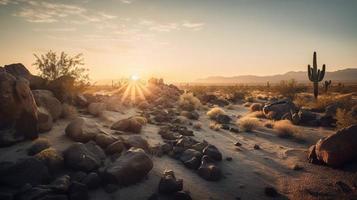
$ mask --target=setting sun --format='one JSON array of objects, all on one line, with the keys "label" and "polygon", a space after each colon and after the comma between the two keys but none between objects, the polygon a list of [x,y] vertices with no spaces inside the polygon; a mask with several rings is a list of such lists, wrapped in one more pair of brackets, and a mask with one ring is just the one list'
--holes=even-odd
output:
[{"label": "setting sun", "polygon": [[132,74],[134,75],[131,75],[130,79],[131,77],[131,80],[136,81],[138,81],[140,78],[141,77],[136,74]]}]

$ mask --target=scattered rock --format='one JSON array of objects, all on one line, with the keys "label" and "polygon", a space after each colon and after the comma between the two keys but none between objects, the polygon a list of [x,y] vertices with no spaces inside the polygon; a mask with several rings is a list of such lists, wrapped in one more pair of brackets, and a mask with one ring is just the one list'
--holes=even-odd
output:
[{"label": "scattered rock", "polygon": [[172,194],[179,191],[183,189],[183,180],[181,179],[176,179],[176,178],[173,171],[171,170],[165,170],[162,177],[161,178],[159,184],[159,190],[158,188],[159,193],[166,194]]},{"label": "scattered rock", "polygon": [[103,150],[92,142],[91,142],[84,144],[80,143],[76,143],[70,146],[64,153],[64,159],[66,166],[75,170],[79,170],[88,172],[92,171],[96,169],[101,165],[102,161],[105,157]]},{"label": "scattered rock", "polygon": [[140,148],[146,151],[149,149],[149,145],[147,141],[147,140],[144,139],[140,136],[133,135],[135,136],[131,136],[124,141],[125,146],[129,149],[129,148],[133,147],[138,148]]},{"label": "scattered rock", "polygon": [[192,139],[193,138],[187,137],[182,137],[182,138],[177,140],[176,145],[176,146],[181,147],[183,147],[185,149],[191,148],[193,145],[197,143],[197,142]]},{"label": "scattered rock", "polygon": [[52,148],[48,148],[43,150],[34,156],[36,158],[42,162],[48,167],[49,171],[54,173],[55,172],[60,171],[58,170],[62,169],[64,161],[62,154],[61,154],[56,150]]},{"label": "scattered rock", "polygon": [[48,139],[40,138],[32,142],[32,144],[27,151],[28,153],[28,155],[34,155],[40,152],[45,149],[49,148],[51,145],[51,144]]},{"label": "scattered rock", "polygon": [[229,124],[232,119],[227,115],[225,114],[218,114],[215,118],[214,120],[219,123],[222,124]]},{"label": "scattered rock", "polygon": [[51,90],[56,98],[61,102],[66,102],[72,104],[73,102],[74,95],[75,91],[75,85],[74,87],[75,82],[75,78],[67,75],[64,75],[50,82],[48,85],[49,90]]},{"label": "scattered rock", "polygon": [[228,161],[232,161],[234,159],[231,157],[226,157],[227,162]]},{"label": "scattered rock", "polygon": [[338,189],[340,191],[347,194],[352,192],[353,191],[351,187],[345,183],[341,181],[337,181],[335,184],[335,185]]},{"label": "scattered rock", "polygon": [[72,121],[66,128],[65,131],[66,135],[72,139],[77,142],[87,142],[95,138],[96,134],[100,132],[100,131],[96,122],[90,120],[85,118],[78,117]]},{"label": "scattered rock", "polygon": [[204,141],[205,142],[200,143],[200,142],[193,145],[192,144],[192,149],[195,149],[196,151],[203,152],[203,151],[208,145],[208,143]]},{"label": "scattered rock", "polygon": [[127,185],[136,183],[143,179],[153,167],[153,162],[143,150],[135,148],[130,148],[125,154],[120,157],[113,163],[108,166],[106,166],[103,172],[103,179],[109,183],[116,183],[120,185]]},{"label": "scattered rock", "polygon": [[217,181],[221,179],[222,175],[221,171],[213,162],[209,157],[205,155],[202,158],[201,166],[198,169],[198,174],[203,178],[206,180],[211,181]]},{"label": "scattered rock", "polygon": [[119,140],[111,144],[107,147],[105,151],[108,155],[119,154],[124,150],[125,146],[123,142],[124,141]]},{"label": "scattered rock", "polygon": [[196,169],[200,166],[200,162],[203,155],[199,152],[193,149],[187,149],[181,154],[180,159],[184,164],[187,167],[191,169]]},{"label": "scattered rock", "polygon": [[75,105],[77,105],[79,107],[83,108],[87,106],[88,106],[89,103],[86,97],[82,94],[76,94],[75,99]]},{"label": "scattered rock", "polygon": [[[294,112],[296,111],[296,107],[293,102],[286,100],[282,100],[284,101],[278,101],[273,103],[267,104],[263,107],[263,112],[266,117],[270,119],[280,120],[284,115],[288,113]],[[272,114],[273,113],[275,114]]]},{"label": "scattered rock", "polygon": [[192,120],[198,120],[199,118],[199,113],[195,111],[182,111],[180,114],[180,115]]},{"label": "scattered rock", "polygon": [[179,191],[175,193],[173,199],[176,200],[192,200],[191,196],[186,192],[184,191]]},{"label": "scattered rock", "polygon": [[255,144],[254,147],[255,150],[260,150],[261,149],[259,145],[257,144]]},{"label": "scattered rock", "polygon": [[235,142],[234,145],[237,146],[241,146],[243,145],[239,142]]},{"label": "scattered rock", "polygon": [[45,183],[49,180],[50,176],[47,167],[40,161],[35,158],[25,158],[27,159],[20,160],[15,163],[11,163],[7,162],[0,163],[0,184],[9,186],[16,187],[22,186],[28,183],[32,185],[36,185]]},{"label": "scattered rock", "polygon": [[38,115],[38,131],[41,133],[47,132],[51,130],[53,126],[53,119],[51,115],[46,109],[42,107],[38,107],[37,113]]},{"label": "scattered rock", "polygon": [[17,132],[13,129],[7,129],[5,130],[0,130],[0,147],[5,147],[10,146],[16,143],[23,141],[25,139],[23,135],[19,133],[15,133]]},{"label": "scattered rock", "polygon": [[214,160],[217,161],[221,161],[222,159],[222,155],[220,151],[213,145],[208,145],[208,146],[204,148],[203,153],[203,154],[208,156]]},{"label": "scattered rock", "polygon": [[53,189],[54,190],[56,191],[54,192],[61,193],[66,193],[68,190],[70,186],[70,177],[68,175],[64,175],[62,176],[61,176],[55,179],[49,186],[49,188]]},{"label": "scattered rock", "polygon": [[97,134],[95,137],[95,141],[97,145],[103,148],[105,148],[115,142],[117,139],[112,136],[105,134]]},{"label": "scattered rock", "polygon": [[239,129],[238,128],[230,127],[229,131],[235,133],[239,133]]},{"label": "scattered rock", "polygon": [[116,130],[121,131],[135,133],[140,133],[142,128],[142,124],[137,120],[134,118],[130,118],[126,119],[123,119],[118,121],[114,123],[111,127],[112,130]]},{"label": "scattered rock", "polygon": [[102,103],[90,103],[88,107],[88,112],[93,115],[95,116],[99,116],[102,112],[106,110],[107,106],[106,108],[106,104]]},{"label": "scattered rock", "polygon": [[96,189],[100,186],[101,182],[101,180],[97,173],[93,172],[92,172],[88,174],[81,182],[87,186],[89,190],[90,189]]}]

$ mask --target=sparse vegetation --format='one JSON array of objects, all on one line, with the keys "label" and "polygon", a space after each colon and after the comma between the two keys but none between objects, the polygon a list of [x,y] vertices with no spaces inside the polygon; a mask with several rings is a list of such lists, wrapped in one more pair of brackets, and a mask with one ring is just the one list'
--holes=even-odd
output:
[{"label": "sparse vegetation", "polygon": [[292,121],[286,120],[275,121],[273,127],[279,137],[284,138],[292,138],[296,139],[301,140],[303,139],[297,127],[294,126],[291,122]]},{"label": "sparse vegetation", "polygon": [[199,109],[201,105],[201,103],[199,99],[192,94],[194,93],[185,93],[180,96],[178,103],[181,109],[190,111],[192,110]]},{"label": "sparse vegetation", "polygon": [[309,64],[308,67],[308,77],[311,82],[313,82],[314,96],[316,100],[318,97],[318,87],[319,89],[318,83],[322,81],[324,77],[326,67],[324,63],[321,70],[318,70],[317,67],[317,57],[316,52],[314,52],[313,57],[313,66],[312,68]]},{"label": "sparse vegetation", "polygon": [[88,69],[84,67],[83,54],[78,54],[74,56],[70,56],[64,52],[62,52],[58,55],[56,52],[50,51],[45,54],[41,55],[34,54],[36,60],[34,64],[40,72],[40,76],[45,79],[51,81],[56,79],[62,76],[70,76],[74,78],[77,85],[88,85],[89,80]]},{"label": "sparse vegetation", "polygon": [[221,128],[221,124],[213,122],[212,123],[211,122],[209,126],[210,128],[211,129],[217,131],[219,131]]},{"label": "sparse vegetation", "polygon": [[213,108],[207,112],[207,115],[212,119],[216,118],[217,116],[221,114],[225,114],[225,111],[222,109],[218,107],[215,107]]},{"label": "sparse vegetation", "polygon": [[256,118],[250,117],[243,117],[237,121],[237,123],[240,129],[247,132],[251,132],[255,130],[259,127],[261,126],[261,125],[260,121]]},{"label": "sparse vegetation", "polygon": [[357,118],[354,116],[353,116],[352,112],[348,112],[347,110],[343,109],[337,109],[336,116],[336,121],[337,119],[336,125],[337,123],[337,128],[340,129],[347,127],[351,125],[357,124]]}]

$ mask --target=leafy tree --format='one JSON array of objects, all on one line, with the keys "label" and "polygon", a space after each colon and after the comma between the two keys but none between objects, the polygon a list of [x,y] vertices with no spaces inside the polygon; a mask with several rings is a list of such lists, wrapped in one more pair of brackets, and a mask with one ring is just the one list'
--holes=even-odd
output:
[{"label": "leafy tree", "polygon": [[88,69],[84,67],[84,63],[83,54],[78,54],[74,56],[70,56],[64,52],[62,52],[58,55],[56,52],[50,51],[45,54],[40,55],[34,54],[36,60],[34,64],[40,72],[40,76],[45,79],[51,81],[56,79],[62,76],[72,76],[75,80],[76,84],[81,85],[85,85],[89,83]]}]

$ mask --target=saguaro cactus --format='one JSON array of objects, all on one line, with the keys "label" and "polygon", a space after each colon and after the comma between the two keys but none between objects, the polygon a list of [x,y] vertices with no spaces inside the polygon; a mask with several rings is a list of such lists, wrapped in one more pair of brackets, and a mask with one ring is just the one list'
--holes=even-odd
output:
[{"label": "saguaro cactus", "polygon": [[324,77],[325,73],[325,68],[326,68],[325,64],[323,64],[322,69],[317,69],[317,59],[316,52],[314,52],[313,57],[313,66],[312,68],[309,64],[308,67],[308,77],[311,82],[313,82],[314,94],[316,100],[318,97],[318,83],[322,81]]},{"label": "saguaro cactus", "polygon": [[329,81],[325,81],[324,84],[323,84],[325,89],[325,93],[327,93],[328,89],[331,85],[332,81],[330,79]]}]

